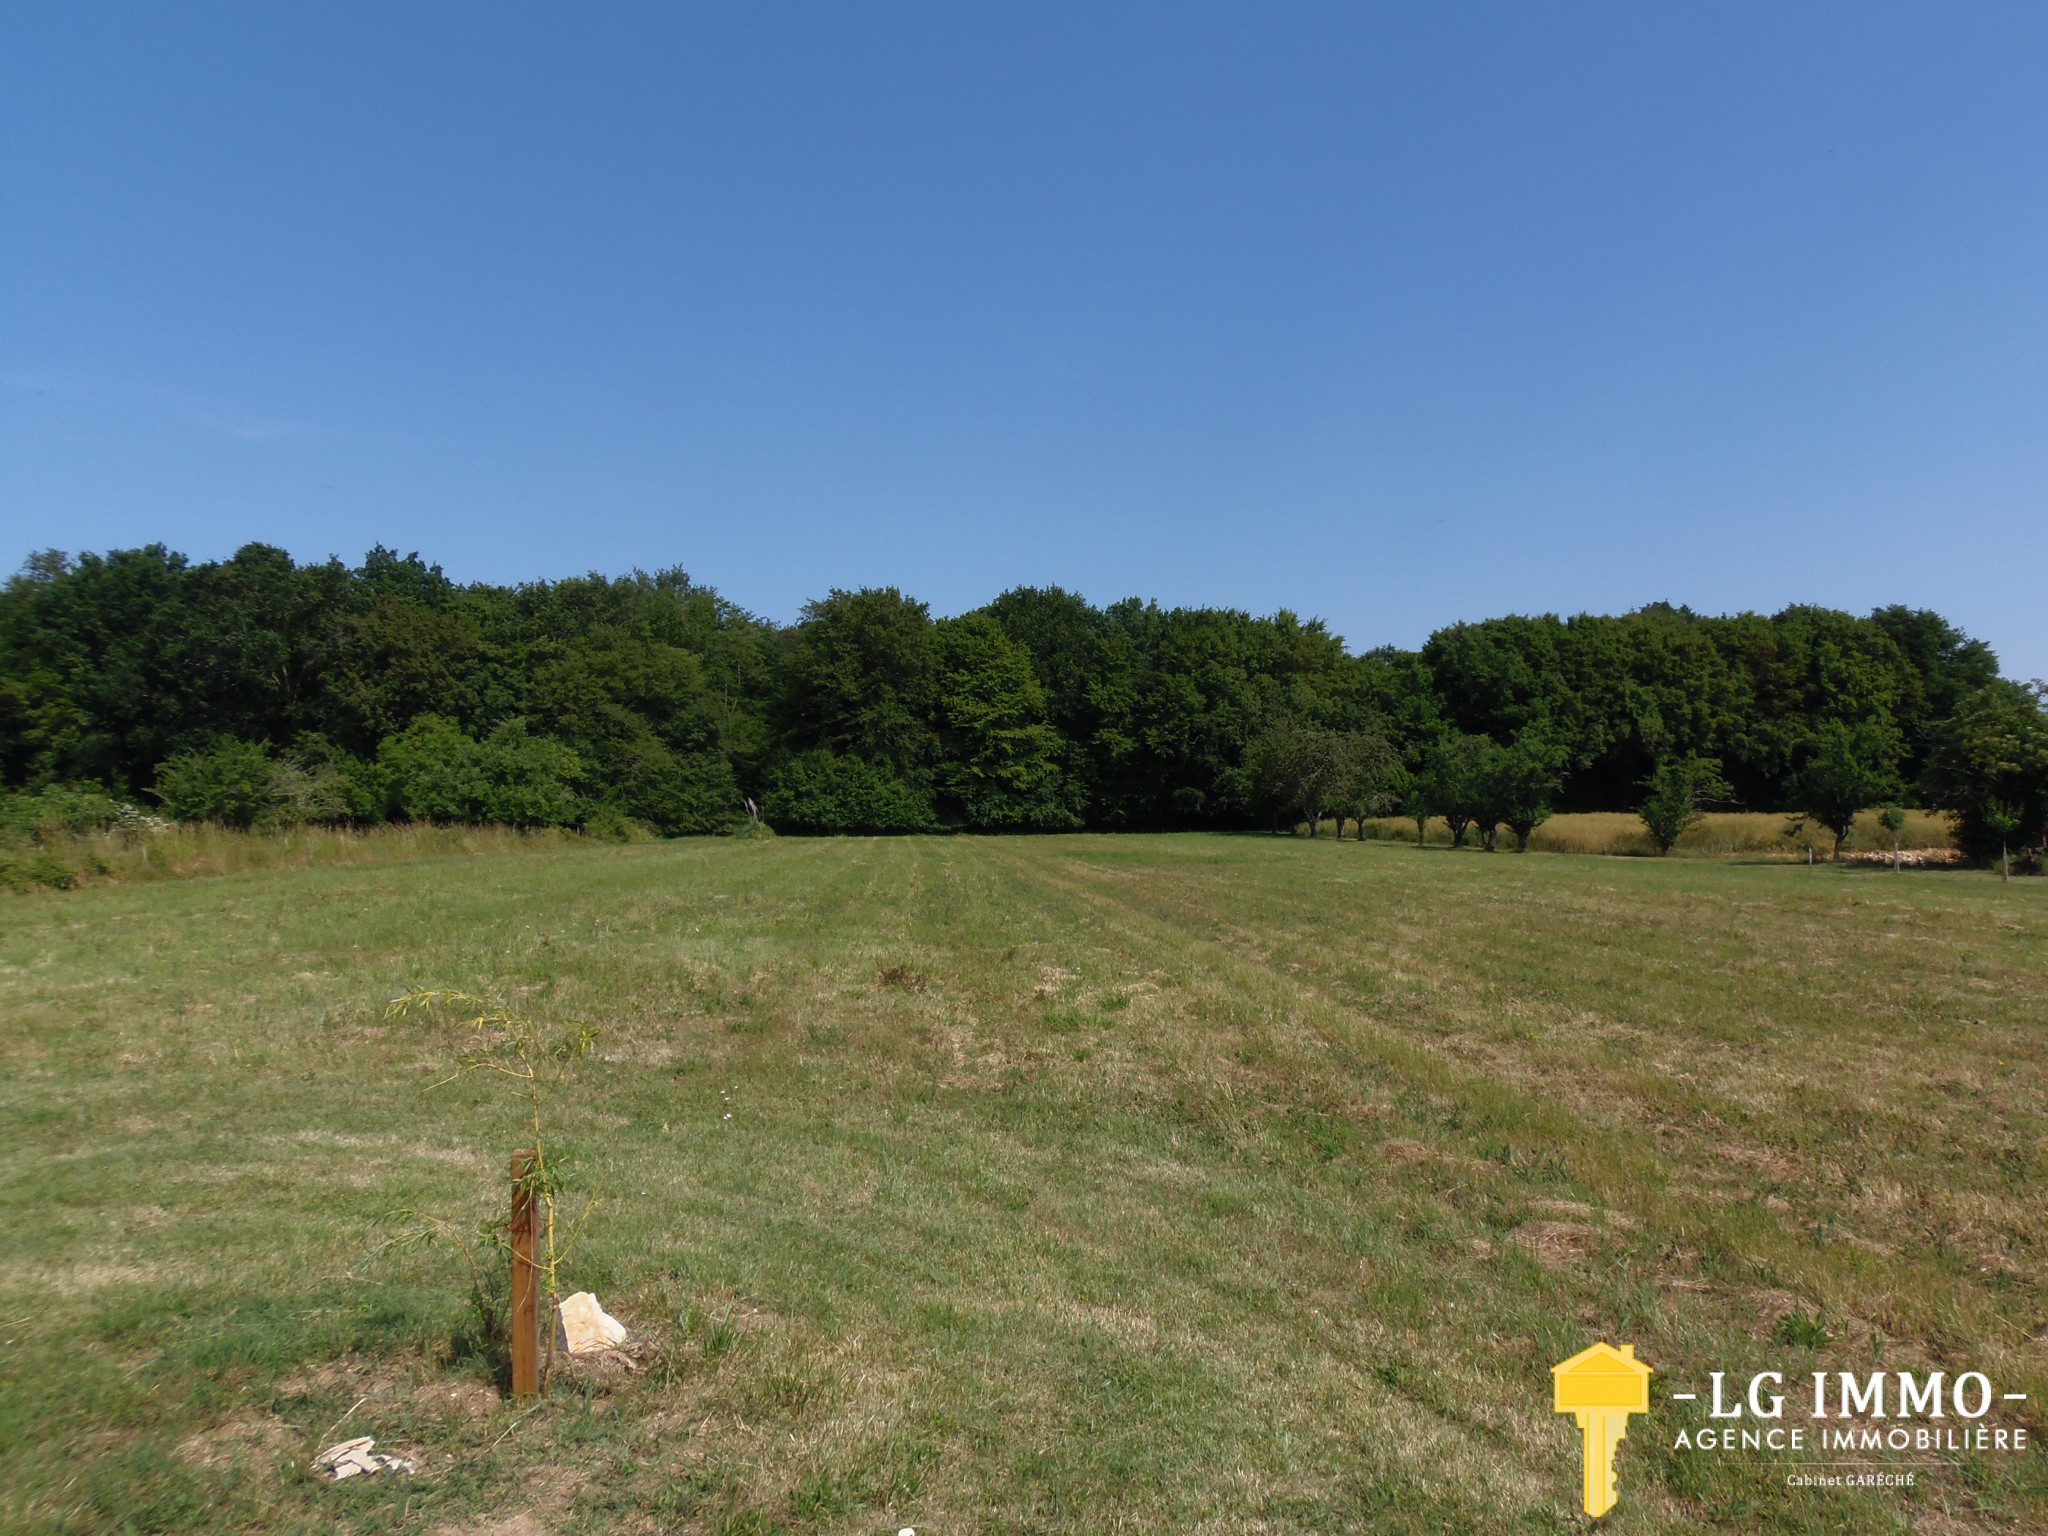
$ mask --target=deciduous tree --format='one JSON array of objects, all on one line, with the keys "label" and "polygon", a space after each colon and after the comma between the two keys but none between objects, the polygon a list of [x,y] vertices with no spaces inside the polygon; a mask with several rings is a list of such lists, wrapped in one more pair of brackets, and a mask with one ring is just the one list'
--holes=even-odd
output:
[{"label": "deciduous tree", "polygon": [[1516,836],[1516,852],[1527,852],[1534,830],[1553,814],[1555,802],[1562,786],[1567,751],[1540,726],[1521,730],[1513,741],[1486,756],[1480,776],[1487,802],[1481,819],[1489,823],[1486,847],[1492,852],[1495,837],[1490,827],[1505,824]]},{"label": "deciduous tree", "polygon": [[1731,792],[1718,763],[1702,757],[1686,757],[1662,763],[1644,783],[1645,796],[1638,811],[1659,853],[1667,855],[1680,839],[1703,819],[1706,804],[1727,798]]},{"label": "deciduous tree", "polygon": [[1450,829],[1453,848],[1462,846],[1468,830],[1488,810],[1485,775],[1490,755],[1497,749],[1490,738],[1475,733],[1451,732],[1424,746],[1418,779],[1423,803],[1429,813],[1443,817]]},{"label": "deciduous tree", "polygon": [[1060,738],[1046,720],[1046,695],[1033,670],[1030,655],[987,614],[972,614],[937,624],[935,696],[940,743],[939,794],[947,812],[965,826],[985,830],[1038,830],[1075,827],[1081,823],[1062,765]]},{"label": "deciduous tree", "polygon": [[1854,722],[1824,720],[1815,727],[1789,789],[1798,806],[1833,834],[1832,862],[1839,862],[1844,842],[1861,811],[1902,794],[1903,784],[1896,768],[1901,751],[1900,737],[1887,718]]},{"label": "deciduous tree", "polygon": [[1329,804],[1338,817],[1337,835],[1342,838],[1344,816],[1348,815],[1356,824],[1358,840],[1363,841],[1365,820],[1390,815],[1401,807],[1409,786],[1409,776],[1398,752],[1384,736],[1375,731],[1347,732],[1344,770]]},{"label": "deciduous tree", "polygon": [[2038,850],[2048,838],[2048,693],[2040,683],[2028,686],[2000,680],[1968,694],[1935,736],[1925,781],[1934,805],[1948,812],[1963,850],[1979,858],[1998,853],[2003,864],[2012,846]]}]

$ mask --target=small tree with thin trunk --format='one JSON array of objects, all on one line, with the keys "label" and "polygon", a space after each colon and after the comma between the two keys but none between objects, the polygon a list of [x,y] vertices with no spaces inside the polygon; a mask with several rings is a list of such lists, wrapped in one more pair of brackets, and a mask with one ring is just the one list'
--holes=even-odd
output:
[{"label": "small tree with thin trunk", "polygon": [[1984,803],[1980,813],[1980,821],[1984,829],[1999,840],[1999,864],[2002,881],[2010,881],[2009,851],[2011,839],[2023,823],[2019,809],[2003,801],[1991,800]]},{"label": "small tree with thin trunk", "polygon": [[1482,735],[1459,733],[1445,736],[1425,747],[1421,774],[1423,801],[1428,810],[1444,818],[1451,831],[1453,848],[1462,847],[1467,831],[1481,818],[1486,808],[1483,775],[1488,754],[1498,750],[1490,739]]},{"label": "small tree with thin trunk", "polygon": [[1906,811],[1896,804],[1888,804],[1879,810],[1877,819],[1880,825],[1889,835],[1892,846],[1892,866],[1894,873],[1901,869],[1900,835],[1906,823]]},{"label": "small tree with thin trunk", "polygon": [[1347,815],[1356,822],[1358,840],[1363,841],[1363,821],[1389,814],[1400,805],[1409,778],[1397,752],[1375,731],[1345,734],[1343,773],[1329,802],[1338,819],[1338,837],[1342,838],[1343,822]]},{"label": "small tree with thin trunk", "polygon": [[1259,792],[1277,810],[1286,815],[1299,814],[1308,821],[1311,837],[1318,836],[1321,819],[1343,798],[1359,750],[1352,734],[1318,728],[1296,720],[1285,720],[1260,733],[1247,750],[1246,765]]},{"label": "small tree with thin trunk", "polygon": [[1490,749],[1482,754],[1478,777],[1481,790],[1481,806],[1478,818],[1484,831],[1484,844],[1489,852],[1496,848],[1498,826],[1507,825],[1517,838],[1517,851],[1526,852],[1534,829],[1551,816],[1553,803],[1562,783],[1564,751],[1539,729],[1525,729],[1506,745],[1489,744]]},{"label": "small tree with thin trunk", "polygon": [[1404,779],[1400,802],[1400,813],[1415,822],[1417,832],[1417,845],[1419,849],[1425,846],[1428,821],[1433,813],[1431,801],[1420,757],[1412,757],[1404,767]]},{"label": "small tree with thin trunk", "polygon": [[[460,1026],[466,1035],[452,1071],[436,1087],[473,1072],[509,1085],[524,1107],[521,1137],[529,1144],[517,1171],[520,1187],[539,1217],[540,1251],[531,1260],[551,1313],[560,1303],[560,1267],[584,1221],[596,1207],[596,1198],[588,1200],[570,1232],[558,1238],[557,1219],[561,1188],[558,1153],[550,1122],[555,1098],[596,1043],[597,1031],[580,1024],[551,1039],[536,1022],[484,996],[446,989],[414,989],[391,1001],[385,1017],[396,1020],[449,1012],[468,1016]],[[491,1286],[476,1252],[452,1224],[408,1210],[397,1215],[414,1218],[414,1225],[393,1241],[400,1248],[438,1239],[453,1239],[468,1262],[472,1279],[472,1304],[485,1328],[495,1335],[506,1322],[493,1300]],[[491,1245],[513,1252],[506,1230],[488,1222],[482,1232]],[[553,1364],[553,1328],[549,1328],[542,1383]]]},{"label": "small tree with thin trunk", "polygon": [[1732,793],[1715,760],[1690,755],[1662,763],[1643,783],[1646,795],[1638,811],[1660,855],[1667,855],[1685,833],[1702,822],[1706,803],[1728,798]]},{"label": "small tree with thin trunk", "polygon": [[1860,811],[1895,798],[1903,788],[1896,769],[1901,746],[1896,730],[1887,723],[1852,724],[1829,720],[1816,728],[1810,740],[1806,760],[1789,786],[1796,801],[1813,819],[1833,833],[1832,863],[1840,860],[1842,847]]}]

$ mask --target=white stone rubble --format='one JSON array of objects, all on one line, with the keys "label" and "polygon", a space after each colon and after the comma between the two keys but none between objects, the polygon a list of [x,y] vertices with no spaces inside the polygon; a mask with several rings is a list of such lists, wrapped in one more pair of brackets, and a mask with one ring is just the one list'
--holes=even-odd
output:
[{"label": "white stone rubble", "polygon": [[324,1473],[336,1482],[355,1476],[387,1471],[409,1475],[418,1470],[413,1460],[373,1451],[375,1440],[367,1435],[333,1445],[320,1452],[312,1462],[313,1471]]},{"label": "white stone rubble", "polygon": [[625,1342],[628,1333],[623,1325],[604,1311],[594,1294],[580,1291],[564,1299],[557,1309],[557,1348],[571,1355],[594,1354],[617,1348]]}]

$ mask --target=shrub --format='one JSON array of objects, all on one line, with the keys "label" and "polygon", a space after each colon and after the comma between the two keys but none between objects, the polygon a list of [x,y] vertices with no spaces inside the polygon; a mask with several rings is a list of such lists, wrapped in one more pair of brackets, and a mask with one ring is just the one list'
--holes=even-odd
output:
[{"label": "shrub", "polygon": [[481,743],[445,717],[426,715],[380,745],[378,763],[390,810],[410,820],[449,823],[493,822],[523,828],[572,826],[582,811],[574,785],[582,774],[582,761],[573,750],[554,738],[532,734],[523,720],[506,720]]},{"label": "shrub", "polygon": [[317,825],[332,826],[369,824],[386,819],[390,787],[377,767],[338,749],[320,733],[307,733],[295,739],[289,751],[280,758],[272,785],[271,823],[280,826]]},{"label": "shrub", "polygon": [[735,817],[741,799],[727,758],[720,752],[677,753],[650,735],[605,744],[598,786],[592,789],[623,814],[669,835],[715,832],[724,829]]},{"label": "shrub", "polygon": [[381,742],[376,763],[386,785],[388,810],[406,819],[445,823],[481,820],[484,791],[484,774],[478,744],[452,720],[432,714],[417,717],[405,730]]},{"label": "shrub", "polygon": [[340,825],[357,819],[355,786],[345,772],[333,765],[309,766],[290,758],[276,763],[269,790],[270,805],[264,819],[266,824],[283,827],[306,825]]},{"label": "shrub", "polygon": [[78,883],[78,872],[51,851],[37,845],[0,847],[0,888],[20,892],[39,888],[70,889]]},{"label": "shrub", "polygon": [[764,817],[779,830],[816,834],[912,832],[936,829],[936,818],[929,793],[900,779],[887,769],[859,758],[816,749],[788,760],[778,771],[764,797]]},{"label": "shrub", "polygon": [[158,766],[156,793],[172,816],[181,821],[203,821],[246,830],[263,821],[272,807],[277,764],[267,742],[242,742],[228,737],[209,750],[180,752]]},{"label": "shrub", "polygon": [[629,816],[614,804],[602,803],[585,807],[581,829],[586,836],[598,841],[623,844],[659,840],[660,832],[644,821]]},{"label": "shrub", "polygon": [[582,776],[582,761],[573,749],[550,737],[532,735],[523,720],[502,722],[480,746],[476,758],[482,781],[480,808],[484,820],[522,828],[571,826],[579,819],[579,804],[573,784]]},{"label": "shrub", "polygon": [[0,796],[0,834],[40,839],[58,833],[77,835],[148,819],[133,806],[113,798],[97,785],[60,783],[34,791]]},{"label": "shrub", "polygon": [[[309,751],[274,757],[269,743],[226,740],[205,751],[181,753],[159,765],[156,792],[176,821],[209,823],[241,830],[344,824],[382,819],[384,792],[367,765],[332,751],[315,738]],[[116,815],[106,823],[130,830],[149,830],[136,809],[112,802]]]}]

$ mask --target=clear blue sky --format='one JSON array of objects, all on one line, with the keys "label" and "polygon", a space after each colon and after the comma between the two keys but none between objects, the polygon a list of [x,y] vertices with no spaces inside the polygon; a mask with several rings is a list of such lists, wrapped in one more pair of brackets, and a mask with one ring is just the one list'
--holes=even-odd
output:
[{"label": "clear blue sky", "polygon": [[2048,8],[2027,4],[1203,5],[103,5],[18,1],[0,22],[0,558],[162,541],[202,559],[263,539],[308,557],[416,548],[460,579],[508,580],[675,564],[777,619],[833,586],[896,583],[951,613],[1018,583],[1320,614],[1357,646],[1418,643],[1435,625],[1510,611],[1616,611],[1661,598],[1709,611],[1902,602],[1938,608],[1996,646],[2012,676],[2048,672]]}]

